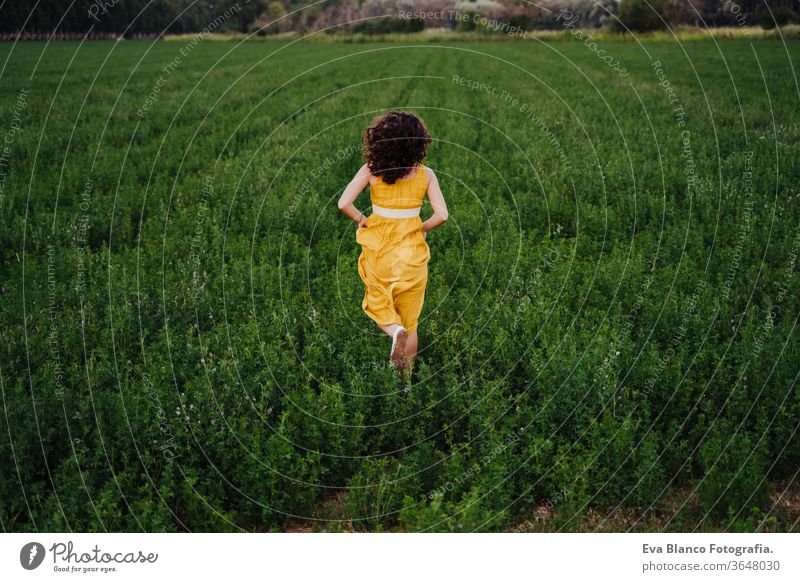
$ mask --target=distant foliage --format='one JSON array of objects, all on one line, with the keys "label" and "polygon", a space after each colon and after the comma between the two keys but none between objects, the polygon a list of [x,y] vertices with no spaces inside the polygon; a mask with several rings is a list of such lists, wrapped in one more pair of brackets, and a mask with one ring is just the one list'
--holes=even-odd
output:
[{"label": "distant foliage", "polygon": [[392,17],[387,17],[374,20],[359,22],[352,26],[352,31],[356,33],[361,33],[369,35],[374,34],[407,33],[418,32],[424,29],[424,21],[420,19],[403,19]]},{"label": "distant foliage", "polygon": [[620,0],[618,18],[615,22],[615,26],[618,30],[634,32],[650,32],[666,28],[669,24],[667,11],[668,5],[667,0]]},{"label": "distant foliage", "polygon": [[574,0],[576,1],[565,3],[570,12],[578,17],[579,26],[583,28],[597,28],[605,26],[611,23],[618,10],[618,0]]},{"label": "distant foliage", "polygon": [[770,30],[776,27],[782,27],[797,19],[797,15],[788,4],[782,3],[774,6],[770,6],[771,10],[765,6],[760,9],[758,22],[763,29]]},{"label": "distant foliage", "polygon": [[[264,35],[293,31],[303,33],[325,29],[337,34],[344,33],[362,36],[416,32],[424,28],[443,28],[466,32],[479,30],[483,33],[504,35],[510,27],[515,31],[547,29],[558,30],[564,27],[563,11],[568,11],[574,28],[609,28],[619,31],[649,32],[676,25],[705,26],[753,26],[758,23],[763,27],[782,26],[794,20],[800,11],[800,0],[777,0],[769,4],[772,14],[762,0],[560,0],[546,0],[536,3],[506,0],[333,0],[311,5],[300,0],[221,0],[217,2],[194,2],[187,0],[58,0],[34,3],[17,0],[8,0],[1,6],[0,35],[18,32],[30,35],[36,33],[83,34],[91,30],[94,36],[122,35],[131,38],[141,35],[184,34],[201,32],[228,10],[235,12],[216,28],[214,32],[247,32]],[[491,26],[481,25],[474,20],[475,15],[491,20]]]}]

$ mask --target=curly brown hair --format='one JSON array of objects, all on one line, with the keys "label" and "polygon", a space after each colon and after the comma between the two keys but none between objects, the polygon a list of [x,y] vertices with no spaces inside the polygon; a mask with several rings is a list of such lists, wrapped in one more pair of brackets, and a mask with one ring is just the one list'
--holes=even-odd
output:
[{"label": "curly brown hair", "polygon": [[364,153],[371,173],[382,178],[385,183],[392,184],[407,174],[417,164],[425,158],[428,146],[431,142],[431,138],[422,120],[416,115],[401,111],[391,111],[373,120],[373,124],[365,130],[363,135]]}]

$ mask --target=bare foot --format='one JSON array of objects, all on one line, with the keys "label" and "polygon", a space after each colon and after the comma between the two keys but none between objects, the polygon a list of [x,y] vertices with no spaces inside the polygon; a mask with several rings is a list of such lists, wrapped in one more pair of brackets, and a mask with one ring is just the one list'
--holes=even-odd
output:
[{"label": "bare foot", "polygon": [[392,347],[391,351],[390,360],[398,370],[403,371],[407,365],[406,356],[406,344],[408,337],[407,331],[403,326],[398,326],[393,335]]}]

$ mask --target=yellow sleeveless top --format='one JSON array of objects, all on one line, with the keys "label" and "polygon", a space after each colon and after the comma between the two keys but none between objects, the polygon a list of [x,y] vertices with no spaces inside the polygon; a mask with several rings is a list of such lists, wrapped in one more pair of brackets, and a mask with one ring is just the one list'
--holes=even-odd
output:
[{"label": "yellow sleeveless top", "polygon": [[423,164],[419,164],[417,172],[410,178],[397,180],[394,184],[388,184],[379,176],[376,183],[370,187],[370,194],[372,203],[382,207],[396,209],[408,209],[420,207],[427,191],[428,184]]},{"label": "yellow sleeveless top", "polygon": [[[363,247],[358,262],[359,274],[365,285],[365,293],[361,309],[378,324],[385,325],[396,323],[403,325],[411,333],[416,331],[423,304],[428,275],[427,265],[430,257],[430,251],[422,231],[422,219],[418,216],[407,218],[389,218],[372,212],[364,226],[356,230],[356,240]],[[373,204],[388,209],[412,209],[420,207],[427,192],[428,184],[423,164],[419,164],[418,170],[412,177],[387,184],[379,177],[370,188],[370,196]]]}]

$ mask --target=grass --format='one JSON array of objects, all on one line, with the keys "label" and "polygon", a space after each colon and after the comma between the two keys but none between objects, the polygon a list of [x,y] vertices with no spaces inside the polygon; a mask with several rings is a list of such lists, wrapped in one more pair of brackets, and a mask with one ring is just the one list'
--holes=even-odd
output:
[{"label": "grass", "polygon": [[[110,42],[0,44],[2,140],[8,138],[0,202],[0,385],[3,407],[0,435],[0,525],[10,531],[270,531],[297,529],[373,531],[499,531],[517,528],[543,507],[552,507],[548,531],[627,530],[634,515],[645,530],[797,531],[797,516],[774,492],[793,484],[800,463],[798,365],[798,208],[797,39],[707,39],[682,42],[599,43],[629,74],[623,75],[581,42],[438,43]],[[334,201],[360,164],[358,136],[373,116],[388,108],[405,108],[423,116],[434,138],[427,163],[436,171],[450,207],[451,221],[428,237],[432,254],[418,365],[408,385],[384,365],[389,345],[361,311],[353,226],[338,214]]]}]

